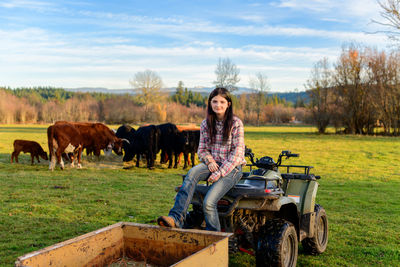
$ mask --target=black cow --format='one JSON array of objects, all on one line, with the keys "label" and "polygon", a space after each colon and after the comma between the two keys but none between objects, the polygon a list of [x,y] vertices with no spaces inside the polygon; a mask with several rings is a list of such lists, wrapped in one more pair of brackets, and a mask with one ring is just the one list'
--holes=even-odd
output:
[{"label": "black cow", "polygon": [[125,154],[122,160],[125,162],[133,160],[133,159],[136,154],[137,158],[136,167],[139,167],[140,155],[145,154],[147,162],[147,166],[150,170],[154,168],[154,162],[157,153],[159,149],[159,145],[160,131],[155,125],[150,125],[148,126],[144,126],[139,128],[134,134],[133,138],[133,142],[125,145]]},{"label": "black cow", "polygon": [[164,163],[169,162],[168,168],[172,168],[173,155],[175,151],[176,144],[178,140],[178,130],[176,125],[171,123],[167,123],[159,125],[158,124],[157,128],[160,129],[160,138],[159,149],[161,149],[161,155],[160,164]]},{"label": "black cow", "polygon": [[124,124],[117,129],[116,133],[115,133],[117,137],[122,139],[126,141],[123,144],[123,149],[126,155],[128,149],[130,146],[131,143],[132,145],[134,141],[134,137],[136,130],[132,127],[126,124]]},{"label": "black cow", "polygon": [[[198,130],[189,130],[187,131],[183,131],[178,134],[179,137],[178,140],[176,149],[178,153],[183,153],[184,155],[184,165],[183,169],[186,169],[188,165],[189,158],[189,154],[190,152],[192,168],[194,165],[195,159],[195,155],[197,152],[199,144],[200,136],[200,131]],[[174,168],[177,168],[177,155],[176,153],[175,164]]]}]

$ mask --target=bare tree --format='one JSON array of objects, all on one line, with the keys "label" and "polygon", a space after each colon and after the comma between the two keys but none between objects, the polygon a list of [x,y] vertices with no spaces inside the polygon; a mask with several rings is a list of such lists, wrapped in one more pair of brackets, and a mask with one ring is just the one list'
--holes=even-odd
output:
[{"label": "bare tree", "polygon": [[161,77],[155,72],[151,70],[144,70],[146,71],[136,73],[133,80],[130,81],[130,83],[138,92],[138,100],[144,105],[145,109],[144,120],[148,120],[148,112],[149,108],[152,104],[156,103],[160,100],[162,95],[161,90],[163,83]]},{"label": "bare tree", "polygon": [[317,126],[319,133],[325,133],[326,128],[329,124],[331,120],[332,112],[331,108],[333,100],[332,92],[332,75],[328,60],[329,59],[325,58],[316,63],[313,68],[311,72],[310,78],[307,82],[305,86],[309,91],[311,102],[312,107],[311,107],[314,120]]},{"label": "bare tree", "polygon": [[253,98],[255,111],[257,115],[257,126],[259,126],[260,122],[260,114],[262,109],[266,102],[265,100],[266,98],[266,94],[269,89],[269,85],[267,75],[264,74],[260,72],[255,75],[255,77],[251,77],[249,83],[254,92],[253,94]]},{"label": "bare tree", "polygon": [[239,75],[240,71],[234,63],[228,58],[222,59],[220,57],[215,71],[216,77],[217,75],[216,81],[212,82],[217,86],[220,87],[224,87],[230,91],[231,92],[237,90],[236,84],[240,81]]},{"label": "bare tree", "polygon": [[389,37],[393,39],[398,40],[398,37],[397,37],[400,33],[400,0],[377,0],[377,2],[381,8],[380,15],[384,20],[382,23],[382,21],[372,20],[372,22],[373,22],[386,27],[388,30],[383,31],[379,31],[377,32],[382,32],[387,34],[388,36]]}]

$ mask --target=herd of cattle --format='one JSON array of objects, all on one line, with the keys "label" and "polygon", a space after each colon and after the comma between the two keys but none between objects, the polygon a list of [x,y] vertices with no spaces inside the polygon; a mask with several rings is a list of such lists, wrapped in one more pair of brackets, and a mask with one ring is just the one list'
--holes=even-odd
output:
[{"label": "herd of cattle", "polygon": [[[139,167],[139,162],[142,157],[146,158],[148,168],[153,169],[157,154],[161,151],[161,158],[160,163],[168,163],[168,168],[172,167],[177,168],[180,154],[184,154],[184,169],[188,167],[190,153],[192,166],[194,165],[195,157],[198,148],[200,133],[199,129],[178,128],[175,124],[169,123],[158,125],[148,125],[140,127],[136,130],[128,125],[122,125],[116,131],[112,130],[102,123],[76,122],[58,121],[47,128],[48,145],[50,162],[49,165],[49,170],[53,170],[58,163],[61,169],[64,169],[64,163],[63,159],[71,163],[72,168],[74,166],[74,162],[77,161],[77,167],[81,169],[81,158],[83,149],[86,149],[87,156],[92,153],[99,157],[102,149],[107,156],[113,151],[118,155],[124,154],[123,161],[126,162],[133,160],[136,155],[136,167]],[[33,164],[35,156],[39,162],[39,156],[44,159],[48,160],[47,154],[37,142],[25,140],[14,140],[14,150],[11,155],[11,163],[15,159],[18,163],[18,156],[20,152],[31,153],[31,163]]]}]

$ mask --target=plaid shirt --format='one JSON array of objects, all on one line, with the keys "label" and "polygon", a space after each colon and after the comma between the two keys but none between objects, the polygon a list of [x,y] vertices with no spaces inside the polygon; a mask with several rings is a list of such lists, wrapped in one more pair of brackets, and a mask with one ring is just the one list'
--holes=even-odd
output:
[{"label": "plaid shirt", "polygon": [[214,143],[210,145],[210,138],[207,131],[207,121],[203,120],[200,127],[200,138],[198,150],[198,156],[200,160],[206,164],[215,161],[222,164],[219,168],[219,171],[222,177],[228,174],[237,166],[246,164],[244,153],[245,149],[244,140],[244,127],[242,121],[234,115],[232,129],[229,138],[225,144],[223,142],[223,121],[216,121],[216,134]]}]

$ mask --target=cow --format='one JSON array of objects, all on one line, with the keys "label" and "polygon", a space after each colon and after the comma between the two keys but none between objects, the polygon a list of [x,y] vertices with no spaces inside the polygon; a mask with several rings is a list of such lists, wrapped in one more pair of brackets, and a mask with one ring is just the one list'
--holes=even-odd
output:
[{"label": "cow", "polygon": [[125,155],[130,152],[127,151],[130,149],[130,144],[133,144],[134,140],[135,131],[137,131],[134,128],[127,124],[124,124],[117,129],[115,133],[117,137],[122,139],[126,142],[123,142],[123,150]]},{"label": "cow", "polygon": [[169,162],[168,168],[171,168],[173,159],[172,155],[176,153],[175,152],[176,143],[178,140],[178,129],[176,125],[171,123],[167,123],[156,126],[160,129],[160,141],[159,148],[161,151],[161,155],[160,164],[164,163]]},{"label": "cow", "polygon": [[72,125],[77,128],[80,133],[81,137],[83,138],[82,143],[83,149],[87,148],[86,149],[87,154],[92,153],[99,158],[101,150],[104,150],[106,155],[108,155],[111,153],[111,149],[118,155],[122,155],[123,140],[117,137],[114,132],[105,125],[101,123],[79,122],[58,121],[54,124],[63,124],[68,123]]},{"label": "cow", "polygon": [[21,140],[17,139],[13,143],[14,150],[11,155],[11,163],[13,163],[13,159],[15,159],[16,163],[18,163],[18,156],[21,151],[25,153],[30,153],[31,155],[31,163],[33,166],[35,156],[39,164],[40,163],[39,156],[44,160],[48,160],[48,158],[47,154],[40,145],[40,144],[34,141],[25,140]]},{"label": "cow", "polygon": [[126,154],[130,144],[134,142],[134,138],[135,132],[136,130],[132,127],[126,124],[125,124],[121,126],[120,126],[115,133],[115,135],[125,141],[123,144],[123,150],[125,151],[125,155]]},{"label": "cow", "polygon": [[[64,163],[62,157],[61,158],[62,153],[72,153],[73,156],[77,153],[78,168],[81,168],[81,157],[83,145],[83,139],[78,129],[73,125],[69,123],[59,123],[49,126],[47,130],[48,143],[50,158],[49,169],[53,171],[55,168],[57,162],[60,166],[61,170],[65,169],[64,168]],[[72,167],[74,164],[73,159],[71,165]]]},{"label": "cow", "polygon": [[126,145],[125,156],[124,154],[123,161],[126,162],[131,161],[137,155],[136,167],[139,167],[140,156],[144,154],[146,158],[147,162],[147,167],[150,169],[154,169],[154,162],[157,153],[159,149],[159,144],[158,146],[160,135],[160,130],[154,125],[150,125],[146,126],[143,126],[133,133],[133,141]]},{"label": "cow", "polygon": [[[176,151],[179,153],[183,153],[184,155],[184,165],[183,169],[186,169],[188,167],[189,159],[189,155],[190,153],[192,168],[194,165],[195,159],[195,155],[197,152],[199,144],[200,136],[200,130],[185,130],[178,133],[178,141],[176,144]],[[177,168],[178,161],[176,157],[175,159],[175,164],[174,168]]]}]

